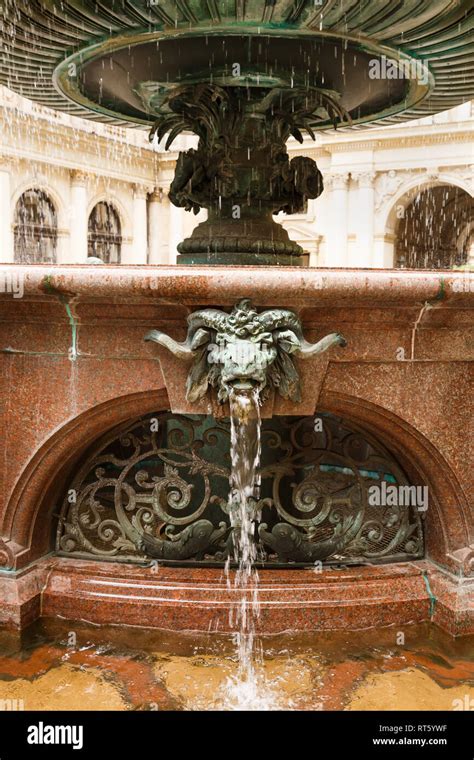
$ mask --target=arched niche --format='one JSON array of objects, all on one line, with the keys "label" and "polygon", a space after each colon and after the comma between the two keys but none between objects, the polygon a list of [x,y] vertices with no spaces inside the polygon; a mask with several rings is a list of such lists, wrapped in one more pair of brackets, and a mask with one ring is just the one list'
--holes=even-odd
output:
[{"label": "arched niche", "polygon": [[472,197],[464,190],[454,185],[439,185],[422,188],[411,198],[404,209],[404,213],[397,221],[395,236],[394,267],[399,268],[418,269],[451,269],[467,264],[469,257],[468,242],[463,232],[474,222],[474,205]]},{"label": "arched niche", "polygon": [[[79,415],[55,432],[34,454],[18,480],[7,507],[1,531],[0,554],[4,567],[18,569],[54,550],[56,531],[62,503],[70,485],[85,462],[96,454],[98,443],[108,436],[118,435],[122,428],[141,417],[170,409],[166,391],[127,395],[94,407]],[[378,445],[402,471],[410,484],[425,485],[429,488],[429,507],[423,518],[427,557],[460,573],[459,554],[470,545],[469,510],[465,496],[453,471],[430,441],[406,421],[378,406],[349,396],[322,392],[320,411],[338,417],[347,425]],[[291,492],[293,482],[298,484],[294,478],[285,488]],[[331,465],[344,466],[341,462],[327,462]]]}]

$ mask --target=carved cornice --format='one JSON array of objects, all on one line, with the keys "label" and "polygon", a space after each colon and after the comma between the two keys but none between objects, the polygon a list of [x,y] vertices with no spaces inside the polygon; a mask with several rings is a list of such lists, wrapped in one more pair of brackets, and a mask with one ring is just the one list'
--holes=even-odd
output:
[{"label": "carved cornice", "polygon": [[349,152],[361,150],[375,150],[380,147],[381,147],[382,143],[379,138],[371,139],[369,135],[365,140],[352,140],[335,142],[329,141],[325,144],[325,150],[331,154],[336,153]]},{"label": "carved cornice", "polygon": [[[28,115],[21,119],[12,120],[12,124],[4,117],[5,109],[0,108],[0,129],[3,134],[3,144],[14,161],[27,160],[68,169],[75,169],[77,165],[77,156],[81,155],[81,163],[87,165],[88,173],[109,177],[129,183],[134,177],[149,182],[159,166],[159,154],[149,148],[145,142],[143,146],[134,144],[133,139],[127,142],[126,138],[92,133],[87,122],[82,126],[75,127],[56,123],[52,121],[33,119]],[[9,133],[15,134],[15,142],[10,142],[6,139]],[[114,155],[114,161],[106,160],[112,150]],[[44,144],[52,147],[45,155]],[[110,132],[114,128],[106,127]],[[99,125],[102,129],[106,125]]]},{"label": "carved cornice", "polygon": [[314,147],[310,145],[306,144],[301,145],[297,144],[290,143],[286,145],[288,153],[294,153],[298,155],[303,155],[314,159],[323,158],[330,158],[331,152],[329,149],[322,145],[323,146]]},{"label": "carved cornice", "polygon": [[[64,123],[55,121],[53,117],[48,118],[44,114],[40,118],[28,113],[21,113],[21,116],[10,114],[10,110],[0,106],[0,124],[2,125],[4,142],[7,136],[5,128],[7,123],[15,137],[19,132],[24,136],[23,141],[27,143],[32,142],[36,138],[43,140],[46,136],[63,137],[70,140],[76,151],[83,145],[96,152],[98,143],[106,145],[112,143],[116,144],[116,149],[125,151],[129,153],[145,153],[151,156],[159,156],[145,138],[142,144],[137,144],[133,138],[135,133],[130,134],[131,130],[117,127],[113,128],[104,124],[98,125],[100,132],[91,131],[91,125],[82,118],[76,118],[77,124]],[[34,126],[34,135],[32,131]]]},{"label": "carved cornice", "polygon": [[402,127],[385,135],[377,135],[371,136],[370,132],[362,139],[356,140],[346,135],[338,141],[327,140],[322,146],[325,153],[333,153],[354,152],[360,150],[378,150],[390,148],[399,149],[405,147],[413,147],[421,145],[470,142],[474,141],[474,122],[462,123],[469,124],[458,131],[454,129],[452,124],[439,125],[443,130],[432,132],[416,127],[409,131],[409,126]]}]

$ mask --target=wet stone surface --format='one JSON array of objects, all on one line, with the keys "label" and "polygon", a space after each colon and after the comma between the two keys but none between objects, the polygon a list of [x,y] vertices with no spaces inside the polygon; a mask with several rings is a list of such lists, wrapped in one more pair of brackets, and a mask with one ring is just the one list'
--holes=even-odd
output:
[{"label": "wet stone surface", "polygon": [[[0,708],[34,710],[208,710],[231,709],[230,688],[238,668],[235,646],[228,636],[167,633],[133,628],[93,627],[46,620],[34,625],[22,635],[0,632]],[[256,643],[263,656],[256,666],[255,709],[332,710],[437,710],[474,708],[474,690],[473,637],[452,639],[430,625],[405,627],[401,632],[391,628],[357,633],[290,634],[262,638]]]}]

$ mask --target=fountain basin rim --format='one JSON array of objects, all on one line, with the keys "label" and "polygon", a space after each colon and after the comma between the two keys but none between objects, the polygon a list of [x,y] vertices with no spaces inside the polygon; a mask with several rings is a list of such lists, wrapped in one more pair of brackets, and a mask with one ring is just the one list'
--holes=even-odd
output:
[{"label": "fountain basin rim", "polygon": [[[362,35],[351,35],[323,30],[310,32],[306,29],[285,29],[281,25],[245,23],[237,27],[234,25],[202,26],[192,29],[175,29],[135,30],[117,35],[113,37],[106,36],[67,55],[56,67],[53,73],[53,85],[57,92],[68,100],[93,112],[114,119],[118,119],[138,125],[151,126],[157,118],[153,113],[148,119],[130,116],[98,104],[82,92],[78,84],[78,77],[71,77],[70,70],[71,64],[79,71],[84,65],[132,46],[136,47],[155,41],[190,39],[210,37],[277,37],[297,41],[306,40],[313,41],[328,39],[355,46],[362,52],[371,54],[378,57],[384,56],[399,63],[406,62],[423,68],[427,78],[427,84],[423,85],[416,79],[407,79],[407,93],[401,101],[376,113],[352,119],[352,125],[361,125],[403,114],[407,110],[412,109],[431,95],[435,88],[435,79],[426,62],[404,51]],[[333,129],[330,122],[315,122],[312,129],[319,130]]]},{"label": "fountain basin rim", "polygon": [[[474,272],[443,270],[334,269],[251,266],[246,267],[176,266],[108,266],[101,268],[83,265],[30,265],[4,264],[2,276],[5,282],[13,278],[22,278],[24,296],[32,300],[63,296],[80,300],[127,301],[138,303],[193,306],[234,304],[236,299],[252,296],[259,306],[278,305],[291,302],[297,308],[330,304],[339,305],[406,303],[410,304],[432,302],[439,307],[452,302],[472,303],[474,291]],[[12,300],[12,294],[5,288],[0,294],[0,301]]]}]

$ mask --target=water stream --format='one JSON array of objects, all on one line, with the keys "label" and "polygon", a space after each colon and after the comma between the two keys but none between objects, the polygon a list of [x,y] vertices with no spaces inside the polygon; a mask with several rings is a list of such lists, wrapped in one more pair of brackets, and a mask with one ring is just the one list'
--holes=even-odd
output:
[{"label": "water stream", "polygon": [[229,678],[224,686],[224,708],[236,710],[265,710],[278,709],[277,693],[272,686],[266,682],[262,673],[262,653],[256,646],[256,623],[260,614],[258,570],[255,566],[258,544],[256,534],[256,522],[259,518],[257,507],[260,483],[258,472],[261,452],[261,431],[259,389],[245,390],[231,389],[229,396],[231,427],[231,467],[229,505],[233,535],[233,558],[238,567],[232,575],[230,568],[230,556],[226,566],[228,588],[234,588],[238,602],[230,614],[230,624],[235,632],[234,637],[238,662],[237,674]]}]

